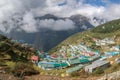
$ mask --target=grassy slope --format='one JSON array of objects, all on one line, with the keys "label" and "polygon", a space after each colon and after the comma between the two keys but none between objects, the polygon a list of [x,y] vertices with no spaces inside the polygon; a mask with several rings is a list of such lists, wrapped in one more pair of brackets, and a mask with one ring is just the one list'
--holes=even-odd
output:
[{"label": "grassy slope", "polygon": [[[120,19],[116,20],[114,20],[109,22],[96,27],[87,31],[81,32],[73,35],[68,38],[61,43],[57,46],[49,51],[51,52],[49,53],[53,53],[58,51],[61,47],[61,46],[65,45],[63,46],[67,46],[69,44],[77,44],[81,42],[85,42],[87,45],[91,45],[92,42],[93,44],[92,39],[92,38],[96,38],[101,39],[108,37],[110,37],[116,39],[120,39]],[[120,44],[120,42],[116,41],[117,44]]]}]

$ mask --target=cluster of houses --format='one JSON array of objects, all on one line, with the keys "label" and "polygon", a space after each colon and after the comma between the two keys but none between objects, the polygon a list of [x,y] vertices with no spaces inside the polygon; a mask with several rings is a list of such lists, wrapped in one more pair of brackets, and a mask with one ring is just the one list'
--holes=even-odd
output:
[{"label": "cluster of houses", "polygon": [[102,60],[113,57],[114,56],[120,54],[120,52],[116,51],[117,52],[104,52],[104,55],[101,55],[100,61],[101,60]]},{"label": "cluster of houses", "polygon": [[93,49],[87,47],[87,46],[81,43],[82,44],[74,45],[69,45],[69,47],[68,48],[64,46],[62,46],[62,47],[59,51],[59,53],[61,53],[63,57],[69,56],[67,57],[71,58],[69,57],[73,58],[77,56],[81,56],[79,55],[86,56],[93,56],[99,53],[91,50]]},{"label": "cluster of houses", "polygon": [[99,46],[103,45],[114,44],[115,43],[114,39],[110,38],[105,38],[101,40],[99,39],[94,38],[93,40],[97,43],[95,44]]},{"label": "cluster of houses", "polygon": [[[77,71],[83,68],[84,68],[85,71],[91,73],[96,69],[100,67],[104,69],[108,68],[110,65],[110,61],[104,60],[107,58],[120,54],[120,46],[115,46],[111,47],[109,51],[103,53],[105,54],[101,55],[100,52],[96,51],[93,50],[85,45],[86,44],[81,43],[77,45],[70,45],[66,47],[67,46],[62,46],[58,53],[59,54],[54,54],[50,55],[47,53],[42,54],[44,53],[42,53],[38,50],[36,51],[38,56],[39,56],[39,58],[41,58],[43,59],[36,63],[38,64],[37,65],[41,68],[47,70],[56,69],[60,69],[67,68],[68,66],[68,70],[66,70],[66,73],[71,73],[75,71]],[[113,44],[115,43],[114,40],[106,38],[102,40],[96,40],[96,45],[104,45]],[[33,57],[34,61],[38,61],[38,57],[36,57],[35,59]]]}]

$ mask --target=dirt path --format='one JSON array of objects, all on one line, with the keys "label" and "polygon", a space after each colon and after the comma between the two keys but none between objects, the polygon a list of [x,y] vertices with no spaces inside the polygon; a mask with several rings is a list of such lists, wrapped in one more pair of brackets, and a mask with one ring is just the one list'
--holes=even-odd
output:
[{"label": "dirt path", "polygon": [[0,73],[0,80],[17,80],[17,78],[15,78],[15,77],[8,74],[6,74]]},{"label": "dirt path", "polygon": [[64,78],[62,77],[53,76],[43,75],[36,75],[30,76],[26,76],[22,79],[19,79],[11,75],[7,74],[1,74],[0,72],[0,80],[97,80],[99,78],[97,77],[92,77],[84,78],[76,77],[78,78],[65,77]]},{"label": "dirt path", "polygon": [[63,77],[49,76],[41,75],[35,75],[37,76],[25,77],[25,80],[97,80],[99,78],[95,77],[90,77],[92,78],[88,77],[90,78],[79,78],[81,77],[76,78],[66,77],[63,78]]}]

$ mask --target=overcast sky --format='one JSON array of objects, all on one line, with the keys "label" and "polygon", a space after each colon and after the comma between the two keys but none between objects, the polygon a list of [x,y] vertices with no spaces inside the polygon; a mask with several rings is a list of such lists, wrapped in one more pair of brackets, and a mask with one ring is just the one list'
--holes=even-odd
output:
[{"label": "overcast sky", "polygon": [[[31,29],[30,28],[28,29],[28,26],[24,25],[25,26],[21,26],[21,29],[28,30],[29,33],[30,32],[36,32],[38,27],[36,28],[32,27],[35,26],[36,26],[36,21],[34,21],[34,17],[36,16],[40,16],[50,13],[48,14],[53,14],[57,16],[64,17],[68,17],[75,14],[80,14],[84,16],[86,16],[90,18],[94,17],[103,18],[109,20],[117,19],[120,18],[120,0],[0,0],[0,30],[5,31],[5,30],[4,26],[1,26],[1,23],[6,20],[8,20],[12,17],[17,13],[18,13],[23,16],[23,23],[28,23],[29,27],[31,27]],[[50,20],[46,20],[46,23],[52,24],[50,23],[55,23],[54,27],[52,27],[55,30],[57,30],[61,27],[55,27],[55,26],[59,24],[59,25],[61,24],[55,21]],[[69,20],[65,20],[66,24],[66,26],[68,22],[69,23],[72,25],[74,24]],[[41,25],[45,26],[43,21],[40,21]],[[7,31],[9,32],[12,27],[8,27],[11,28]],[[61,21],[59,22],[63,23],[65,22]],[[72,28],[70,25],[69,28]],[[32,22],[34,23],[29,23]],[[51,26],[46,26],[49,27]],[[66,27],[65,29],[67,29]],[[32,31],[30,30],[32,29]]]}]

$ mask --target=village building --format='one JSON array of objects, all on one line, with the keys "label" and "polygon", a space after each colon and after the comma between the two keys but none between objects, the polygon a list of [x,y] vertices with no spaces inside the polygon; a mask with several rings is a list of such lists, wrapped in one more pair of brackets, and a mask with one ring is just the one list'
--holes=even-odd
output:
[{"label": "village building", "polygon": [[69,66],[69,64],[65,62],[53,62],[55,61],[51,62],[43,61],[38,63],[38,67],[39,67],[45,70],[57,69],[64,68]]},{"label": "village building", "polygon": [[110,38],[106,38],[101,40],[96,40],[96,45],[100,46],[103,45],[114,44],[116,42],[112,39]]},{"label": "village building", "polygon": [[110,67],[110,62],[108,61],[104,61],[100,60],[98,61],[93,63],[90,65],[84,67],[86,68],[84,68],[86,72],[91,73],[92,73],[98,68],[106,69],[106,68]]},{"label": "village building", "polygon": [[81,64],[79,65],[78,65],[74,67],[70,68],[67,70],[66,69],[66,73],[70,73],[75,72],[83,68],[85,66]]},{"label": "village building", "polygon": [[97,55],[95,55],[89,58],[90,63],[91,62],[96,60],[100,58],[101,57],[98,53]]},{"label": "village building", "polygon": [[119,54],[120,54],[120,52],[116,51],[112,51],[114,52],[104,52],[104,55],[101,56],[100,60],[104,60],[108,58],[110,58]]},{"label": "village building", "polygon": [[70,65],[81,64],[88,63],[90,61],[86,58],[81,59],[79,58],[74,58],[76,59],[72,59],[68,60],[68,62]]},{"label": "village building", "polygon": [[120,46],[112,46],[113,47],[109,49],[112,51],[120,51]]},{"label": "village building", "polygon": [[37,56],[32,56],[31,59],[32,62],[36,64],[38,63],[38,61],[39,57]]}]

